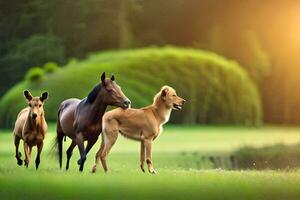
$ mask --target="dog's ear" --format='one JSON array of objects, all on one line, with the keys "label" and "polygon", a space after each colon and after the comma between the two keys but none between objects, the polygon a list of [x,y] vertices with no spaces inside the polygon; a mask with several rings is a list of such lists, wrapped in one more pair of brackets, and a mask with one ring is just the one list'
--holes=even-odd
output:
[{"label": "dog's ear", "polygon": [[164,88],[164,90],[163,88],[161,92],[161,96],[164,100],[166,98],[168,90],[168,88]]},{"label": "dog's ear", "polygon": [[43,92],[40,98],[41,101],[43,102],[48,99],[48,92]]},{"label": "dog's ear", "polygon": [[104,71],[101,76],[101,81],[104,86],[105,86],[105,80],[106,76]]},{"label": "dog's ear", "polygon": [[31,93],[27,90],[26,89],[23,93],[25,97],[28,101],[31,101],[33,97],[32,97]]}]

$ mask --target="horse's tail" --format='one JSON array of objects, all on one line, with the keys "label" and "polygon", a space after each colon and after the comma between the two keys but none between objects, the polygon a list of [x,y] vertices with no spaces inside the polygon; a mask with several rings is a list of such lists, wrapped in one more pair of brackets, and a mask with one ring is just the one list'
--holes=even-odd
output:
[{"label": "horse's tail", "polygon": [[61,106],[58,111],[57,120],[57,130],[56,143],[58,147],[58,151],[59,165],[61,169],[62,167],[62,159],[63,143],[63,139],[65,135],[64,134],[60,124],[60,118]]}]

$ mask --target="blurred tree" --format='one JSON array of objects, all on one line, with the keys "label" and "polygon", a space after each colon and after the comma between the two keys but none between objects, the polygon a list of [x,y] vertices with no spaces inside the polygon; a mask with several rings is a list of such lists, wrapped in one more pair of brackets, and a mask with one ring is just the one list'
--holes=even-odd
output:
[{"label": "blurred tree", "polygon": [[[29,68],[31,66],[41,65],[51,60],[55,60],[60,63],[65,63],[64,48],[61,44],[60,39],[52,35],[48,35],[36,34],[16,44],[16,46],[12,48],[10,52],[0,59],[1,72],[5,74],[5,79],[0,79],[0,85],[4,85],[8,88],[14,84],[15,80],[19,80],[23,78],[25,73]],[[6,89],[0,86],[0,93]]]}]

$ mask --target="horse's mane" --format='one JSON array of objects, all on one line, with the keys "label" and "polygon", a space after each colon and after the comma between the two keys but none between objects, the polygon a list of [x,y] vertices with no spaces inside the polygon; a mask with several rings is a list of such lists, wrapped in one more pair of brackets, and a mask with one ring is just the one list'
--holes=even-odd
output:
[{"label": "horse's mane", "polygon": [[98,94],[101,90],[101,84],[97,84],[99,85],[96,85],[90,93],[89,93],[87,97],[86,102],[91,104],[92,103],[94,102],[98,95]]}]

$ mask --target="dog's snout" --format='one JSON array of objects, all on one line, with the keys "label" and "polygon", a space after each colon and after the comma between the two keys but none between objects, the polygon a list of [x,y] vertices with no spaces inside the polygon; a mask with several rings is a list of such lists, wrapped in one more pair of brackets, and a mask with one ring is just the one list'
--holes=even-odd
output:
[{"label": "dog's snout", "polygon": [[130,106],[131,102],[129,99],[125,99],[123,103],[124,107],[127,108]]},{"label": "dog's snout", "polygon": [[32,117],[34,120],[37,116],[37,114],[36,113],[32,113]]}]

